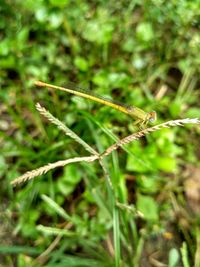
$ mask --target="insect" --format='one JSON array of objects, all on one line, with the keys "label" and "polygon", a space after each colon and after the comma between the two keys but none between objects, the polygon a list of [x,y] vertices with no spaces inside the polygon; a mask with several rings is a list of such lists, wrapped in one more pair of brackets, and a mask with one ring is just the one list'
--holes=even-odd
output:
[{"label": "insect", "polygon": [[39,81],[35,81],[35,85],[42,87],[47,87],[53,89],[55,89],[67,92],[74,95],[78,96],[95,101],[113,108],[127,114],[136,120],[133,125],[140,124],[140,126],[146,125],[150,122],[151,123],[155,122],[157,118],[156,111],[146,112],[139,108],[134,106],[130,106],[125,104],[119,103],[117,101],[111,100],[101,96],[94,94],[90,91],[81,89],[73,85],[74,86],[68,85],[67,88],[54,85],[46,83]]}]

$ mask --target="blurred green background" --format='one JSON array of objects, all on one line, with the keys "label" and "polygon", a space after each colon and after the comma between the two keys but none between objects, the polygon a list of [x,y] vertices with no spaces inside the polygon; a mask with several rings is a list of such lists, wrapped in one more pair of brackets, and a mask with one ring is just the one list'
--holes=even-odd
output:
[{"label": "blurred green background", "polygon": [[[167,129],[153,133],[147,137],[126,146],[126,151],[121,149],[106,158],[105,163],[114,187],[114,197],[110,192],[101,168],[96,162],[91,164],[75,164],[57,169],[15,188],[10,185],[11,180],[24,173],[49,163],[68,158],[89,155],[80,145],[65,135],[40,115],[34,106],[38,102],[75,132],[86,142],[101,153],[113,143],[116,137],[121,138],[135,131],[132,118],[96,103],[60,92],[36,87],[33,81],[40,80],[58,85],[63,85],[72,82],[85,88],[90,88],[93,92],[110,97],[118,101],[139,107],[146,111],[156,110],[158,114],[158,123],[179,118],[200,118],[200,67],[200,0],[165,1],[159,0],[107,1],[28,0],[24,1],[0,0],[0,176],[1,180],[0,243],[0,266],[78,266],[125,266],[129,267],[170,266],[200,267],[200,236],[199,225],[200,185],[199,142],[200,128],[195,125]],[[117,199],[119,203],[117,207],[112,204]]]}]

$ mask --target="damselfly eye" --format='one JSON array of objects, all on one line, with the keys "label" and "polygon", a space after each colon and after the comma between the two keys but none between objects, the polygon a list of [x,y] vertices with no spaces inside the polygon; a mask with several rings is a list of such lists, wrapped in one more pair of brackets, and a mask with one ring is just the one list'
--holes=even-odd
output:
[{"label": "damselfly eye", "polygon": [[150,122],[154,122],[155,120],[156,119],[152,117],[150,118],[149,119]]},{"label": "damselfly eye", "polygon": [[151,123],[155,121],[156,121],[157,117],[157,115],[155,111],[151,111],[153,112],[149,112],[149,122],[151,122]]}]

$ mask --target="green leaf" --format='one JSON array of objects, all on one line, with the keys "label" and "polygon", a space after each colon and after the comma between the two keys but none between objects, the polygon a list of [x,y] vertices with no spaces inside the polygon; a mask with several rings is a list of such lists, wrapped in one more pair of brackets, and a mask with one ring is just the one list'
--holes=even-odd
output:
[{"label": "green leaf", "polygon": [[77,56],[74,61],[75,66],[80,70],[84,72],[85,72],[87,71],[89,66],[88,67],[88,63],[83,57]]},{"label": "green leaf", "polygon": [[47,196],[43,194],[41,197],[47,204],[50,208],[54,210],[57,214],[64,218],[66,221],[70,221],[71,219],[70,217],[63,208],[58,205],[54,200]]},{"label": "green leaf", "polygon": [[70,1],[66,0],[58,0],[60,1],[56,0],[49,0],[49,1],[52,6],[60,7],[61,8],[65,7],[68,3]]},{"label": "green leaf", "polygon": [[134,51],[135,41],[131,38],[127,38],[127,41],[126,39],[122,45],[123,50],[127,52],[133,52]]},{"label": "green leaf", "polygon": [[[155,152],[153,151],[148,152],[149,147],[147,147],[146,151],[141,145],[139,142],[136,142],[131,144],[130,149],[133,153],[135,156],[135,157],[132,155],[128,155],[126,168],[128,171],[132,171],[140,173],[144,173],[148,172],[152,170],[152,162],[150,158],[151,156],[155,157]],[[152,146],[153,150],[155,147],[156,146]]]},{"label": "green leaf", "polygon": [[147,193],[154,193],[158,190],[159,186],[158,179],[156,179],[157,177],[150,175],[139,175],[141,176],[137,177],[137,184],[142,192]]},{"label": "green leaf", "polygon": [[64,18],[62,13],[58,12],[54,12],[52,13],[48,16],[48,21],[52,29],[56,29],[56,28],[60,27],[61,23],[62,25],[63,19]]},{"label": "green leaf", "polygon": [[112,38],[112,34],[114,29],[114,26],[109,22],[102,22],[98,20],[90,20],[85,26],[83,33],[83,37],[87,40],[91,42],[96,42],[99,44],[106,44],[110,42]]},{"label": "green leaf", "polygon": [[134,171],[140,173],[144,173],[149,171],[150,169],[150,167],[146,163],[144,157],[138,158],[140,159],[136,158],[135,158],[131,155],[129,155],[127,160],[126,169],[129,171]]},{"label": "green leaf", "polygon": [[41,8],[37,10],[35,14],[36,18],[37,21],[43,23],[41,22],[45,22],[48,16],[48,12],[46,8],[45,7],[41,7]]},{"label": "green leaf", "polygon": [[176,171],[177,167],[177,163],[175,158],[171,157],[167,157],[163,156],[162,157],[158,157],[153,159],[153,162],[156,168],[159,170],[167,172],[172,172]]},{"label": "green leaf", "polygon": [[186,113],[185,112],[185,117],[194,118],[200,118],[200,108],[195,107],[191,107],[193,108],[188,109]]},{"label": "green leaf", "polygon": [[171,114],[173,118],[178,118],[176,117],[180,116],[182,105],[182,101],[178,99],[179,100],[174,101],[169,105],[169,109],[170,113]]},{"label": "green leaf", "polygon": [[127,87],[131,80],[126,73],[122,73],[112,72],[108,74],[108,79],[109,85],[113,87],[117,87],[121,88],[123,87]]},{"label": "green leaf", "polygon": [[136,35],[138,39],[144,42],[148,42],[152,40],[154,38],[154,34],[153,29],[151,23],[145,22],[143,22],[139,24],[136,29]]},{"label": "green leaf", "polygon": [[140,194],[138,194],[137,201],[136,205],[138,210],[143,214],[145,219],[149,221],[157,221],[159,217],[158,216],[158,206],[154,199],[153,198],[149,196],[145,196]]},{"label": "green leaf", "polygon": [[144,68],[147,64],[147,62],[145,58],[137,54],[133,57],[132,61],[132,65],[133,65],[135,69],[140,70]]},{"label": "green leaf", "polygon": [[106,83],[108,78],[108,73],[106,71],[102,70],[101,70],[97,72],[96,72],[92,80],[94,84],[98,85],[99,86],[105,86]]},{"label": "green leaf", "polygon": [[[17,35],[17,47],[18,45],[17,49],[18,49],[25,47],[27,45],[27,41],[29,36],[29,31],[28,27],[24,27]],[[20,45],[20,48],[19,47]]]},{"label": "green leaf", "polygon": [[72,193],[76,187],[76,186],[80,181],[82,177],[81,177],[80,173],[75,165],[69,165],[64,167],[64,172],[63,176],[58,179],[57,183],[57,187],[60,192],[64,195],[66,196]]},{"label": "green leaf", "polygon": [[175,267],[179,265],[177,265],[179,261],[179,252],[176,250],[178,249],[172,248],[169,253],[169,262],[168,267]]},{"label": "green leaf", "polygon": [[0,60],[0,67],[5,68],[3,69],[8,69],[15,68],[16,64],[16,58],[12,55],[8,55],[8,56],[4,58],[2,57]]},{"label": "green leaf", "polygon": [[5,159],[1,154],[0,156],[0,179],[2,177],[8,168],[7,164],[6,163]]},{"label": "green leaf", "polygon": [[3,39],[2,41],[1,39],[0,46],[0,56],[7,56],[9,53],[10,48],[11,50],[11,45],[9,39]]}]

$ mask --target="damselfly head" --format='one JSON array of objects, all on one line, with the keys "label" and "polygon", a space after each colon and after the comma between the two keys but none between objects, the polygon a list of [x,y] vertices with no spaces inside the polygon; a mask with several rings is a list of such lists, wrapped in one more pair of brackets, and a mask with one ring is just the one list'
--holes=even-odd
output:
[{"label": "damselfly head", "polygon": [[155,111],[152,111],[148,113],[148,121],[152,123],[156,121],[157,117],[157,115]]}]

